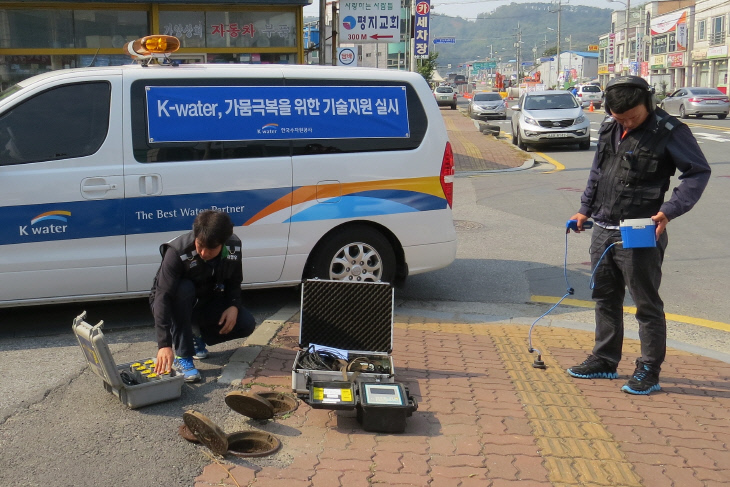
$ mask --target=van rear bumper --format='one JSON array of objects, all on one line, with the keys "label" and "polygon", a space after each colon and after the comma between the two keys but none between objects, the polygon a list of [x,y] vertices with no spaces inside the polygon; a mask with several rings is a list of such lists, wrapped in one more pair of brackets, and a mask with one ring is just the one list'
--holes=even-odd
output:
[{"label": "van rear bumper", "polygon": [[408,266],[409,275],[413,275],[446,267],[454,261],[456,256],[457,244],[456,240],[451,241],[421,245],[404,247],[404,251],[406,262]]}]

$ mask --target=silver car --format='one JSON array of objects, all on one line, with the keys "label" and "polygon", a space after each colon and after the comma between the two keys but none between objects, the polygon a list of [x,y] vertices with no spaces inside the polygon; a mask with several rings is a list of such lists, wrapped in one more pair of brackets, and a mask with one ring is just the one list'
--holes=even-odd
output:
[{"label": "silver car", "polygon": [[468,112],[471,118],[478,119],[498,118],[506,121],[506,103],[500,94],[495,92],[476,92],[473,96],[468,105]]},{"label": "silver car", "polygon": [[559,90],[525,92],[519,99],[518,105],[511,107],[514,112],[511,119],[512,137],[512,143],[517,145],[521,150],[526,150],[527,146],[578,144],[581,150],[588,150],[590,146],[590,122],[575,98],[570,92]]},{"label": "silver car", "polygon": [[716,88],[694,87],[683,87],[675,91],[662,100],[659,106],[672,115],[677,115],[681,118],[688,118],[689,114],[700,118],[705,115],[716,115],[720,119],[725,119],[730,111],[730,99],[724,94]]}]

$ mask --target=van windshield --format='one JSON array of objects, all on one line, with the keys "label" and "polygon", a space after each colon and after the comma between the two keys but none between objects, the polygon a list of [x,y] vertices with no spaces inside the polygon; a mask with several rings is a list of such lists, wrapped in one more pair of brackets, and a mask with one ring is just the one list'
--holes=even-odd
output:
[{"label": "van windshield", "polygon": [[578,105],[574,97],[568,93],[569,94],[541,95],[528,96],[523,107],[528,110],[541,110],[564,109],[578,108]]},{"label": "van windshield", "polygon": [[473,100],[476,101],[501,101],[502,97],[497,93],[478,93],[474,95]]}]

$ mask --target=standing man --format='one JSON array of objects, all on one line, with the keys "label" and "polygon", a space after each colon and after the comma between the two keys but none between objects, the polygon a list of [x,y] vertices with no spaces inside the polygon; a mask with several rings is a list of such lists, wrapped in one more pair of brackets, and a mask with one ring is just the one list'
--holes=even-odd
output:
[{"label": "standing man", "polygon": [[249,336],[255,328],[255,319],[241,304],[242,263],[241,240],[233,234],[233,225],[227,213],[213,210],[206,210],[199,213],[193,222],[193,230],[162,245],[160,249],[163,259],[154,281],[150,298],[157,336],[158,348],[155,373],[169,372],[171,368],[182,374],[186,382],[198,382],[201,377],[193,362],[193,356],[204,359],[208,354],[206,346]]},{"label": "standing man", "polygon": [[[621,76],[610,80],[605,91],[605,108],[609,115],[599,129],[599,141],[579,212],[572,216],[580,232],[590,216],[595,222],[590,249],[592,265],[595,270],[595,286],[591,295],[595,301],[595,344],[592,353],[582,364],[566,369],[571,376],[581,378],[618,378],[617,366],[621,358],[624,332],[623,307],[626,285],[636,305],[642,356],[636,360],[636,369],[622,390],[631,394],[647,394],[660,389],[659,376],[666,352],[666,324],[663,303],[659,295],[663,259],[668,240],[665,230],[669,222],[690,210],[700,198],[710,177],[710,167],[688,126],[655,106],[652,90],[644,79],[634,76]],[[650,218],[655,222],[656,247],[624,249],[618,242],[622,241],[619,225],[623,219]],[[665,195],[676,169],[680,170],[680,183],[665,202]]]}]

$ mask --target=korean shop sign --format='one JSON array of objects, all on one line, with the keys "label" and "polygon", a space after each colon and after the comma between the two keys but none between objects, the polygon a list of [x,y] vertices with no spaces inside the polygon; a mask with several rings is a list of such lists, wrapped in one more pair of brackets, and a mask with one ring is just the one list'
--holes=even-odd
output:
[{"label": "korean shop sign", "polygon": [[414,47],[414,55],[418,58],[427,58],[429,54],[430,19],[430,0],[416,0],[415,10]]}]

